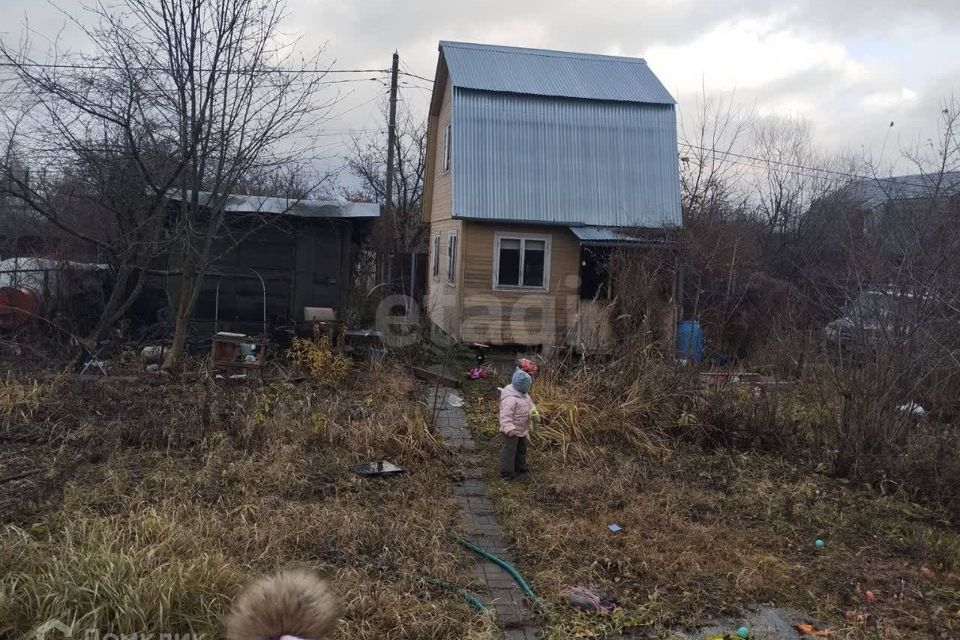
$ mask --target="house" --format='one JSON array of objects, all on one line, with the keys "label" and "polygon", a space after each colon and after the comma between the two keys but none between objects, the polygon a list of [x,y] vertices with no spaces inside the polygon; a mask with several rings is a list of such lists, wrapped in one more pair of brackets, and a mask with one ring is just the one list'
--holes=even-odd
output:
[{"label": "house", "polygon": [[960,209],[960,172],[934,172],[936,173],[854,179],[812,203],[807,218],[811,227],[823,229],[822,246],[840,253],[872,243],[888,247],[896,251],[912,253],[927,245],[936,244],[951,236],[955,218]]},{"label": "house", "polygon": [[[947,214],[952,219],[938,221],[954,224],[950,212],[956,211],[960,202],[960,172],[939,172],[935,173],[895,176],[884,178],[864,178],[853,181],[839,190],[837,196],[862,214],[863,234],[877,233],[883,235],[900,234],[905,224],[911,227],[920,218],[924,218],[924,226],[936,226],[938,219]],[[907,233],[914,233],[914,229],[908,229]]]},{"label": "house", "polygon": [[[330,307],[342,318],[353,284],[354,266],[360,247],[379,215],[379,204],[342,201],[292,200],[276,197],[231,195],[227,197],[225,231],[216,240],[211,253],[214,261],[205,278],[196,303],[193,323],[203,334],[218,330],[240,331],[256,335],[264,332],[264,323],[268,328],[304,320],[304,307]],[[165,267],[174,274],[165,279],[165,296],[142,296],[147,299],[165,299],[169,308],[174,307],[178,298],[177,254],[172,252],[164,257]],[[202,193],[200,198],[209,198],[210,194]]]},{"label": "house", "polygon": [[675,101],[642,59],[441,41],[429,118],[423,221],[430,226],[429,293],[424,304],[432,322],[456,341],[498,344],[548,345],[574,342],[587,330],[609,334],[601,309],[595,308],[596,256],[615,246],[656,244],[669,229],[681,226]]}]

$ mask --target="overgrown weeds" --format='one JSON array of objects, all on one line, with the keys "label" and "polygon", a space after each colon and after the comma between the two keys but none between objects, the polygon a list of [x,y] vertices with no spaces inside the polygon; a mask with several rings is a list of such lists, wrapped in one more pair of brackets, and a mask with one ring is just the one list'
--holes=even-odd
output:
[{"label": "overgrown weeds", "polygon": [[[685,447],[666,459],[639,458],[613,447],[602,447],[589,459],[561,461],[558,450],[534,449],[531,456],[532,476],[524,482],[492,484],[498,511],[518,551],[520,569],[550,606],[546,638],[599,637],[631,631],[649,637],[667,637],[670,628],[703,626],[718,616],[734,615],[759,602],[798,609],[830,626],[839,638],[896,638],[941,633],[951,638],[960,629],[953,604],[960,593],[958,570],[960,536],[952,529],[936,523],[937,513],[894,498],[878,498],[771,456],[716,451],[704,453]],[[613,596],[619,608],[612,616],[591,615],[572,610],[562,595],[569,586],[591,585]],[[870,613],[873,623],[861,627],[843,620],[845,610]],[[878,600],[867,606],[863,593],[872,589]],[[826,548],[817,551],[813,540],[826,539]],[[618,524],[623,530],[611,534],[606,525]]]},{"label": "overgrown weeds", "polygon": [[[668,426],[674,422],[677,408],[687,394],[678,382],[683,373],[667,365],[653,366],[632,376],[614,368],[585,368],[568,374],[549,368],[537,377],[533,394],[541,418],[534,423],[532,439],[536,442],[559,451],[563,459],[591,456],[594,448],[600,445],[618,445],[644,455],[658,456],[670,454],[670,444],[666,437]],[[487,395],[488,401],[495,402],[495,397]]]},{"label": "overgrown weeds", "polygon": [[289,353],[294,366],[314,381],[330,387],[338,387],[346,377],[350,369],[350,360],[340,351],[333,348],[333,336],[321,335],[317,330],[311,339],[294,337]]},{"label": "overgrown weeds", "polygon": [[[911,439],[871,445],[856,474],[842,475],[836,463],[842,439],[859,435],[842,422],[844,394],[822,370],[790,385],[725,384],[703,388],[695,371],[679,369],[655,359],[638,360],[630,366],[585,365],[563,373],[545,366],[530,391],[542,416],[531,437],[530,478],[499,484],[489,464],[494,501],[518,551],[521,569],[549,604],[547,638],[596,637],[628,631],[661,638],[673,627],[694,627],[761,603],[799,608],[832,627],[837,638],[896,638],[919,634],[954,636],[959,628],[953,605],[960,591],[960,538],[950,524],[956,455],[949,425],[916,416],[909,417]],[[615,597],[620,608],[611,616],[598,616],[572,610],[561,595],[570,586],[595,586]],[[466,404],[493,457],[496,444],[496,396],[477,382]],[[864,605],[865,590],[882,595],[874,605]],[[856,614],[852,625],[842,617],[847,610]],[[608,524],[620,525],[620,533],[610,533]],[[828,541],[818,552],[815,539]]]},{"label": "overgrown weeds", "polygon": [[[52,465],[67,455],[82,461],[71,473],[45,473],[59,484],[43,488],[61,494],[59,500],[39,502],[34,511],[0,511],[7,523],[0,536],[0,634],[21,637],[51,617],[116,634],[151,632],[222,634],[220,618],[239,586],[253,575],[292,565],[308,565],[331,577],[346,611],[339,633],[350,638],[482,637],[489,625],[455,595],[430,587],[426,575],[469,586],[470,572],[451,534],[457,514],[445,465],[447,450],[429,434],[414,384],[397,370],[379,367],[371,371],[352,371],[350,389],[334,390],[325,379],[262,385],[202,378],[196,381],[125,383],[62,383],[57,403],[42,403],[28,423],[15,425],[8,433]],[[362,480],[348,471],[350,464],[385,458],[399,463],[408,473],[396,480]],[[33,484],[0,487],[0,510],[7,504],[3,491],[30,492]]]}]

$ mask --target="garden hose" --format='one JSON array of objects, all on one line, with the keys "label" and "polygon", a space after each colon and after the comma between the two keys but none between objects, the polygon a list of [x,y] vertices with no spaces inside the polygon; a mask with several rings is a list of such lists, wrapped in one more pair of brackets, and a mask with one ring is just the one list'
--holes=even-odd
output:
[{"label": "garden hose", "polygon": [[505,571],[514,579],[525,594],[530,597],[535,607],[539,608],[543,608],[544,604],[535,594],[529,585],[519,572],[509,563],[496,555],[486,551],[469,540],[458,538],[457,542],[472,552],[493,562],[499,566]]},{"label": "garden hose", "polygon": [[487,607],[471,593],[454,584],[438,578],[430,577],[425,577],[428,582],[446,590],[457,594],[461,596],[482,613],[487,612]]},{"label": "garden hose", "polygon": [[[414,576],[405,572],[401,572],[402,575],[421,578],[427,582],[450,592],[458,594],[466,600],[481,613],[485,613],[489,610],[482,602],[471,593],[452,583],[442,579],[427,575]],[[332,550],[331,554],[336,562],[342,563],[355,566],[350,557],[336,550]]]}]

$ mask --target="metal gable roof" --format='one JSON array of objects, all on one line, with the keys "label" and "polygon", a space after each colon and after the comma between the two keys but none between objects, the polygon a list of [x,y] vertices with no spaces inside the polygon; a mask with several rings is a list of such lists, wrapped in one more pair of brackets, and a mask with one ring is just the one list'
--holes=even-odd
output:
[{"label": "metal gable roof", "polygon": [[544,96],[657,104],[675,104],[674,100],[643,59],[457,42],[440,41],[440,50],[455,88]]},{"label": "metal gable roof", "polygon": [[935,173],[898,176],[883,178],[867,178],[856,181],[846,186],[841,193],[858,201],[867,209],[876,208],[891,200],[910,200],[949,195],[960,193],[960,172],[945,172],[940,174]]}]

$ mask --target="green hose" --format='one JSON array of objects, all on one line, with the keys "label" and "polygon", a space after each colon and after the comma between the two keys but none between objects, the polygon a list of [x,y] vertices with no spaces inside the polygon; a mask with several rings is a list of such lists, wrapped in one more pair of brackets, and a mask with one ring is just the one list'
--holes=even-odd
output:
[{"label": "green hose", "polygon": [[519,572],[509,563],[498,556],[485,550],[468,540],[458,538],[457,542],[469,550],[493,562],[499,566],[505,571],[514,579],[525,594],[530,597],[535,607],[539,608],[543,608],[543,603],[535,594],[532,589]]},{"label": "green hose", "polygon": [[[429,583],[451,592],[458,594],[466,600],[481,613],[486,613],[489,609],[478,599],[474,595],[454,584],[442,579],[427,575],[414,576],[410,574],[404,574],[408,577],[416,577],[421,578]],[[332,550],[331,554],[334,558],[336,562],[349,564],[353,564],[350,557],[336,550]]]},{"label": "green hose", "polygon": [[465,599],[479,611],[483,613],[487,612],[487,607],[478,599],[474,595],[454,584],[438,578],[428,577],[425,579],[430,583],[449,591],[456,593]]}]

